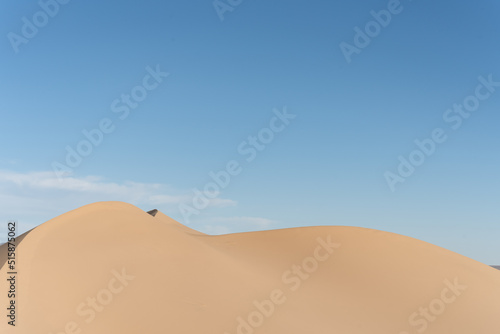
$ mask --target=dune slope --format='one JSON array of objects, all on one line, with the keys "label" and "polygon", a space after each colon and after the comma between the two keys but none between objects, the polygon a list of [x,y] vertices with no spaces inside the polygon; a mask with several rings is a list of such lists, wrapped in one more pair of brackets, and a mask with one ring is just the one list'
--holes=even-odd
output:
[{"label": "dune slope", "polygon": [[16,312],[16,327],[7,324],[8,290],[8,266],[4,265],[7,245],[0,246],[1,262],[0,299],[4,313],[0,327],[0,333],[36,334],[87,333],[99,334],[118,333],[252,334],[328,333],[369,334],[409,334],[418,333],[491,334],[500,331],[500,271],[445,249],[411,238],[370,229],[334,226],[300,228],[211,236],[195,231],[158,212],[155,217],[129,204],[118,202],[101,202],[82,207],[50,220],[24,235],[17,249]]}]

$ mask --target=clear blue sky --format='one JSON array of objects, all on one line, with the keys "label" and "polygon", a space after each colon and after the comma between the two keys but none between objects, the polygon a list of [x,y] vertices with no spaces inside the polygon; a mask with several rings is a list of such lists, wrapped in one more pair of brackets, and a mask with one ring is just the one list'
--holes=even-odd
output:
[{"label": "clear blue sky", "polygon": [[[125,200],[146,210],[156,208],[193,228],[212,233],[220,233],[312,225],[353,225],[389,231],[422,239],[489,264],[500,264],[500,180],[498,173],[500,166],[500,86],[479,87],[480,104],[474,107],[480,77],[500,82],[499,4],[494,0],[433,2],[425,0],[378,1],[246,1],[218,14],[211,1],[70,1],[56,9],[53,1],[42,2],[53,17],[40,12],[39,2],[21,0],[0,3],[1,54],[0,77],[1,100],[0,220],[18,219],[24,231],[80,205],[103,200]],[[213,200],[186,221],[180,207],[192,206],[193,188],[201,189],[212,180],[208,173],[224,169],[230,160],[239,163],[239,171]],[[432,137],[433,130],[440,129],[446,137],[404,181],[388,186],[386,172],[397,174],[400,155],[406,159],[418,148],[414,141]],[[69,174],[55,176],[53,162],[65,163],[68,146],[74,149],[86,139],[82,131],[96,129],[103,120],[114,130],[104,136]],[[343,42],[355,47],[355,27],[365,30],[367,23],[373,38],[346,59],[340,46]],[[261,151],[251,144],[247,136],[268,135],[271,120],[279,128]],[[394,11],[385,27],[374,25],[371,13],[389,9]],[[467,118],[448,109],[467,100],[475,109]],[[133,91],[144,99],[131,109],[120,99]],[[297,116],[280,125],[272,117],[285,111]],[[157,69],[169,76],[145,77]],[[28,28],[36,19],[40,27],[36,33]],[[142,88],[144,78],[152,90]],[[0,234],[5,239],[6,223]],[[254,160],[247,161],[253,149]]]}]

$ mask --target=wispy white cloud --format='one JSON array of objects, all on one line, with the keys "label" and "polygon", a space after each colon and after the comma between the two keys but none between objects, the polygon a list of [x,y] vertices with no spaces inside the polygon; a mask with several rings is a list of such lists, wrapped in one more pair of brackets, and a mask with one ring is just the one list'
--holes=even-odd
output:
[{"label": "wispy white cloud", "polygon": [[[73,176],[67,176],[60,179],[51,172],[31,172],[23,173],[4,170],[0,170],[0,222],[15,219],[20,222],[21,233],[65,212],[93,202],[104,201],[122,201],[130,203],[147,210],[156,208],[173,217],[177,214],[179,204],[192,202],[192,195],[188,190],[180,191],[162,183],[145,183],[128,181],[122,182],[111,182],[102,177],[96,176],[77,177]],[[238,232],[269,229],[278,224],[278,222],[267,218],[243,216],[211,217],[208,213],[199,217],[192,227],[208,234],[224,234]],[[213,198],[208,205],[213,208],[221,208],[237,205],[234,200],[223,198]],[[5,239],[5,231],[0,230],[0,243]]]},{"label": "wispy white cloud", "polygon": [[131,193],[140,194],[144,194],[158,189],[162,186],[159,184],[148,184],[132,182],[127,181],[122,184],[104,181],[103,177],[94,176],[90,176],[78,178],[70,176],[62,177],[61,179],[57,178],[53,172],[35,172],[21,173],[9,171],[0,171],[0,184],[6,185],[11,189],[26,189],[50,191],[66,191],[78,193],[88,193],[113,194],[126,195]]},{"label": "wispy white cloud", "polygon": [[216,235],[227,234],[231,233],[231,231],[227,226],[219,225],[206,225],[200,230],[204,233],[211,235]]},{"label": "wispy white cloud", "polygon": [[203,219],[200,219],[200,225],[202,221],[204,225],[201,225],[200,230],[208,234],[223,234],[247,231],[269,229],[278,224],[278,222],[274,220],[259,217],[237,216],[230,217],[211,217]]},{"label": "wispy white cloud", "polygon": [[276,223],[277,222],[266,218],[257,217],[235,216],[232,217],[218,217],[210,218],[209,221],[215,221],[221,223],[228,223],[234,225],[250,225],[261,228],[266,228]]},{"label": "wispy white cloud", "polygon": [[[191,196],[186,192],[176,191],[167,185],[156,183],[145,183],[126,181],[122,183],[108,182],[104,178],[97,176],[76,177],[68,176],[60,178],[56,177],[53,172],[34,172],[22,173],[0,170],[0,195],[15,196],[34,194],[30,197],[40,198],[38,194],[42,192],[47,197],[65,197],[70,194],[73,196],[93,196],[97,195],[101,197],[107,196],[108,200],[121,200],[138,203],[155,205],[167,204],[176,205],[191,200]],[[237,202],[228,199],[216,198],[210,202],[210,206],[221,207],[233,205]]]},{"label": "wispy white cloud", "polygon": [[[129,181],[121,182],[111,182],[99,176],[89,176],[83,177],[67,176],[60,179],[52,172],[48,171],[29,172],[23,173],[5,170],[0,170],[0,221],[5,221],[9,219],[18,219],[27,222],[24,230],[31,228],[49,219],[68,211],[90,203],[101,201],[124,201],[146,209],[157,208],[170,215],[175,215],[178,211],[178,204],[191,202],[192,197],[188,191],[177,190],[167,185],[158,183],[145,183]],[[235,201],[223,198],[216,198],[210,201],[209,207],[224,207],[236,205]],[[1,238],[3,231],[0,231]]]}]

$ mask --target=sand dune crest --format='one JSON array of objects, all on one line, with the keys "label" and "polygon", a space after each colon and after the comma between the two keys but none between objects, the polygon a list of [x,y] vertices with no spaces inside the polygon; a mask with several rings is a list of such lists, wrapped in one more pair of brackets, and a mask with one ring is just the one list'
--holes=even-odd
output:
[{"label": "sand dune crest", "polygon": [[[48,221],[23,236],[17,250],[17,314],[16,327],[8,326],[5,315],[0,327],[0,333],[42,334],[79,333],[204,333],[208,334],[241,333],[300,333],[399,334],[416,333],[493,334],[500,328],[500,271],[445,249],[408,237],[370,229],[336,226],[311,227],[211,236],[198,232],[175,221],[161,212],[151,215],[129,204],[118,202],[101,202],[82,207]],[[0,285],[2,305],[8,305],[8,281],[2,278]],[[1,268],[1,277],[7,277],[7,265]],[[6,244],[0,247],[0,254],[6,254]]]}]

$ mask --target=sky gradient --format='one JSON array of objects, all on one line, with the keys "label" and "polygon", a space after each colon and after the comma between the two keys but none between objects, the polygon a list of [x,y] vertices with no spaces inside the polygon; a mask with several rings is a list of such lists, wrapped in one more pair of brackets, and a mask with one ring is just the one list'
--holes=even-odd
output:
[{"label": "sky gradient", "polygon": [[[211,234],[315,225],[345,225],[366,227],[403,234],[432,243],[488,264],[500,264],[500,198],[499,157],[500,91],[499,3],[489,0],[473,2],[387,1],[218,1],[125,1],[87,2],[21,1],[0,4],[1,49],[0,82],[1,91],[0,220],[0,239],[5,240],[8,219],[18,219],[23,232],[79,206],[102,200],[122,200],[148,210],[155,208],[188,226]],[[66,161],[69,151],[86,153]],[[64,174],[53,167],[67,166]],[[219,183],[213,181],[214,174],[220,175]],[[355,51],[346,56],[345,47]]]}]

